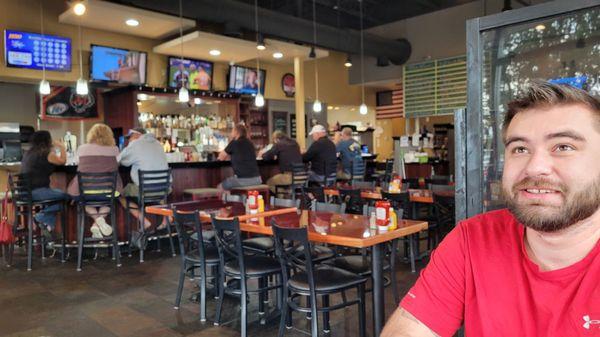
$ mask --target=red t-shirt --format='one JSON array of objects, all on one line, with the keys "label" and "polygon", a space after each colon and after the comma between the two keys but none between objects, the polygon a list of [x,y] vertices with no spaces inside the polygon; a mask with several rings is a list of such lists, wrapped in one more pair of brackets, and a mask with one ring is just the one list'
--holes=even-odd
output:
[{"label": "red t-shirt", "polygon": [[524,228],[508,210],[499,210],[476,216],[460,223],[443,241],[431,256],[431,260],[413,287],[403,299],[400,305],[440,336],[452,336],[464,321],[466,336],[479,337],[517,336],[521,337],[548,336],[566,337],[575,336],[600,336],[600,244],[596,244],[595,248],[582,260],[568,267],[558,270],[543,272],[529,259],[524,246]]}]

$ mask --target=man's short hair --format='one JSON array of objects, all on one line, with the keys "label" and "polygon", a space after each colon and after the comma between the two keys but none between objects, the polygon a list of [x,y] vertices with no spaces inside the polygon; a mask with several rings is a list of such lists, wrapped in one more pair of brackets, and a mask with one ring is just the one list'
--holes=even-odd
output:
[{"label": "man's short hair", "polygon": [[247,129],[245,125],[241,124],[236,124],[235,127],[236,133],[237,133],[239,137],[247,137]]},{"label": "man's short hair", "polygon": [[347,137],[351,137],[353,133],[352,129],[349,127],[344,127],[341,132],[342,132],[342,135]]},{"label": "man's short hair", "polygon": [[581,89],[565,84],[554,84],[547,82],[535,81],[528,89],[524,95],[508,103],[508,110],[505,116],[503,124],[503,133],[504,135],[513,118],[519,113],[530,109],[542,107],[547,107],[559,105],[576,104],[583,105],[592,111],[598,118],[598,123],[600,126],[600,100]]}]

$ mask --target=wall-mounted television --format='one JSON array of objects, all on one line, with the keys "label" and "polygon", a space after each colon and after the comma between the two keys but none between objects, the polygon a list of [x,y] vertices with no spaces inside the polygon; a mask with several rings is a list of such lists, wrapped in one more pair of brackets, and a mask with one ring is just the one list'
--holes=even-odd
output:
[{"label": "wall-mounted television", "polygon": [[51,71],[62,71],[67,72],[71,70],[71,39],[63,37],[10,30],[5,30],[4,35],[5,57],[5,62],[8,67],[14,67],[39,70],[45,69]]},{"label": "wall-mounted television", "polygon": [[139,85],[146,83],[147,53],[138,51],[110,47],[97,45],[91,45],[90,62],[90,77],[92,81],[104,81]]},{"label": "wall-mounted television", "polygon": [[170,56],[168,60],[168,87],[175,88],[179,88],[184,84],[188,89],[197,90],[203,90],[210,91],[212,88],[213,63],[208,61],[174,57]]},{"label": "wall-mounted television", "polygon": [[242,94],[258,94],[258,84],[260,78],[260,92],[264,95],[265,82],[266,74],[265,70],[260,69],[258,75],[256,68],[249,68],[235,65],[229,67],[229,72],[228,91],[230,92]]}]

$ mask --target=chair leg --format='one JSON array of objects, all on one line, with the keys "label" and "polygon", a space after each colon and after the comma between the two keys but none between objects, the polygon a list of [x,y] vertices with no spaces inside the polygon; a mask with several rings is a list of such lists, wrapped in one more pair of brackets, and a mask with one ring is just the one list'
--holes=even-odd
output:
[{"label": "chair leg", "polygon": [[[264,315],[265,310],[264,309],[265,295],[264,291],[260,291],[258,295],[259,306],[258,310],[258,314],[260,315]],[[266,278],[262,277],[258,279],[258,285],[259,289],[264,288],[265,288],[265,279]]]},{"label": "chair leg", "polygon": [[222,266],[219,267],[218,288],[218,300],[216,310],[216,315],[214,325],[219,326],[221,322],[221,316],[222,306],[224,298],[224,287],[225,278]]},{"label": "chair leg", "polygon": [[247,291],[246,279],[242,274],[242,279],[240,280],[241,290],[240,305],[241,303],[241,332],[240,336],[243,337],[247,337],[247,303],[248,305],[247,296],[248,296]]},{"label": "chair leg", "polygon": [[[329,325],[330,316],[328,311],[324,311],[323,314],[323,323],[324,327],[323,332],[327,334],[328,333],[330,333],[330,323]],[[324,295],[322,296],[322,300],[323,306],[324,308],[329,307],[329,295]]]},{"label": "chair leg", "polygon": [[186,269],[186,265],[185,261],[182,261],[180,270],[179,281],[176,296],[175,304],[174,309],[177,310],[179,309],[181,300],[184,283],[185,279]]},{"label": "chair leg", "polygon": [[18,220],[20,216],[20,213],[17,206],[14,207],[15,211],[13,225],[12,229],[13,233],[13,236],[15,239],[13,242],[11,242],[9,246],[8,259],[7,267],[8,267],[12,266],[13,258],[15,243],[18,230],[17,231],[19,223]]},{"label": "chair leg", "polygon": [[77,238],[78,246],[78,251],[77,270],[78,272],[82,271],[82,260],[84,240],[85,215],[82,206],[78,206],[77,222],[78,234],[78,240]]},{"label": "chair leg", "polygon": [[397,251],[398,243],[398,239],[397,239],[392,242],[392,248],[390,258],[390,278],[392,285],[392,290],[395,302],[395,303],[399,303],[399,296],[397,283],[396,268]]},{"label": "chair leg", "polygon": [[112,235],[113,250],[113,254],[116,260],[117,267],[121,267],[121,263],[120,258],[121,257],[120,248],[118,242],[118,229],[116,219],[116,208],[114,202],[111,206],[111,224],[113,232]]},{"label": "chair leg", "polygon": [[362,337],[366,337],[366,321],[365,298],[365,288],[364,284],[362,284],[358,286],[358,290],[359,302],[358,304],[359,308],[359,336]]},{"label": "chair leg", "polygon": [[28,239],[27,256],[28,254],[27,261],[27,270],[30,271],[32,270],[32,266],[33,242],[33,211],[29,209],[28,220]]},{"label": "chair leg", "polygon": [[318,324],[317,303],[317,298],[314,298],[314,299],[310,301],[311,313],[311,318],[312,316],[311,323],[311,336],[314,337],[318,337],[318,331],[319,333]]},{"label": "chair leg", "polygon": [[285,294],[286,298],[282,298],[281,308],[280,325],[279,323],[278,337],[283,337],[286,326],[286,322],[288,319],[289,311],[288,313],[287,297],[288,293],[286,288],[284,291],[284,296]]},{"label": "chair leg", "polygon": [[129,202],[125,199],[126,209],[125,211],[126,213],[125,217],[126,231],[128,238],[129,245],[128,246],[128,257],[132,258],[132,247],[131,243],[132,239],[131,230],[131,215],[130,211]]},{"label": "chair leg", "polygon": [[417,235],[419,234],[413,234],[415,235],[410,235],[409,240],[409,251],[411,267],[411,272],[414,273],[416,272],[415,263],[416,256],[415,249],[415,239],[418,245],[418,239]]},{"label": "chair leg", "polygon": [[66,251],[67,231],[68,231],[67,226],[66,218],[67,208],[67,203],[66,201],[62,203],[61,217],[61,221],[62,241],[61,258],[61,262],[64,263],[66,262],[66,255],[65,257]]},{"label": "chair leg", "polygon": [[[139,218],[138,220],[140,232],[145,235],[145,216],[144,205],[142,204],[139,208],[138,213],[139,211]],[[139,262],[142,263],[144,262],[144,255],[145,247],[141,247],[139,251]]]},{"label": "chair leg", "polygon": [[207,285],[206,268],[204,264],[203,266],[202,264],[200,274],[201,272],[200,289],[200,321],[205,323],[206,319],[206,283]]},{"label": "chair leg", "polygon": [[155,219],[156,217],[157,226],[156,224],[155,230],[157,246],[157,252],[161,252],[162,250],[161,239],[157,232],[156,227],[157,227],[161,224],[158,222],[161,218],[161,216],[156,216]]},{"label": "chair leg", "polygon": [[176,255],[172,233],[171,223],[169,218],[167,215],[166,219],[168,236],[169,236],[169,242],[171,250],[172,256],[175,257]]}]

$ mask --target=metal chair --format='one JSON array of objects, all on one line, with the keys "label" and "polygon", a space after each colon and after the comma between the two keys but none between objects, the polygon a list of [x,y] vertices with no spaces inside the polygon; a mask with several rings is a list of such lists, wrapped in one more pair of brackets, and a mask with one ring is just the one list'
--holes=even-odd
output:
[{"label": "metal chair", "polygon": [[324,191],[323,187],[319,186],[306,186],[301,188],[301,196],[300,209],[311,209],[312,201],[315,200],[319,202],[325,202],[326,200]]},{"label": "metal chair", "polygon": [[[34,211],[58,204],[60,208],[61,218],[62,246],[61,253],[61,261],[65,263],[66,241],[66,199],[33,200],[30,176],[27,174],[10,174],[8,181],[15,211],[13,227],[13,234],[15,238],[19,237],[19,220],[24,216],[27,222],[26,226],[27,234],[27,270],[31,272],[32,268],[33,245],[34,235]],[[45,245],[45,238],[41,235],[36,236],[41,242],[41,251],[42,259],[46,258]],[[10,244],[9,251],[8,266],[12,265],[15,242]]]},{"label": "metal chair", "polygon": [[292,163],[292,171],[291,173],[292,177],[292,181],[290,185],[276,185],[275,187],[276,197],[280,196],[278,195],[289,193],[292,199],[295,199],[299,191],[308,184],[308,180],[309,176],[308,172],[304,163]]},{"label": "metal chair", "polygon": [[389,183],[392,179],[394,167],[394,159],[392,158],[390,159],[386,159],[384,169],[383,171],[378,171],[378,173],[373,174],[373,177],[376,178],[380,185],[380,186],[385,183]]},{"label": "metal chair", "polygon": [[[249,256],[244,254],[241,237],[239,221],[236,217],[232,220],[218,219],[212,216],[212,224],[214,228],[219,257],[219,300],[217,304],[215,325],[221,325],[221,313],[225,293],[239,296],[241,304],[241,337],[247,337],[247,299],[249,293],[258,293],[259,301],[259,316],[263,316],[265,311],[265,300],[268,291],[281,288],[281,284],[277,282],[273,285],[268,284],[269,277],[274,276],[281,279],[281,267],[275,259],[262,255]],[[250,290],[248,284],[248,279],[258,279],[258,288]]]},{"label": "metal chair", "polygon": [[406,178],[402,179],[402,181],[403,184],[408,184],[408,188],[413,189],[420,189],[421,187],[418,178]]},{"label": "metal chair", "polygon": [[341,204],[344,204],[345,208],[344,212],[351,214],[363,214],[363,206],[365,203],[361,196],[361,189],[345,189],[341,188],[338,189],[339,193],[339,199]]},{"label": "metal chair", "polygon": [[300,200],[298,199],[293,200],[291,199],[283,199],[279,198],[271,197],[270,201],[270,205],[276,207],[283,207],[290,208],[294,207],[299,208],[300,206]]},{"label": "metal chair", "polygon": [[222,197],[224,202],[234,202],[245,203],[246,201],[246,196],[242,194],[232,194],[225,193]]},{"label": "metal chair", "polygon": [[[276,251],[281,266],[283,278],[283,291],[285,298],[282,302],[281,315],[278,337],[283,336],[285,329],[292,327],[292,311],[310,313],[311,321],[311,336],[316,337],[319,331],[318,322],[318,313],[322,313],[324,329],[326,333],[330,332],[329,317],[329,312],[357,304],[358,308],[359,332],[360,337],[366,336],[365,319],[365,288],[366,278],[336,267],[321,265],[315,266],[311,257],[312,248],[309,242],[306,228],[284,228],[277,226],[276,222],[272,219],[272,226],[275,237]],[[348,300],[344,295],[341,303],[330,305],[330,296],[351,289],[357,289],[357,299]],[[308,305],[303,307],[300,303],[302,298],[306,298]],[[322,298],[322,306],[318,307],[318,297]],[[293,248],[288,248],[288,241]]]},{"label": "metal chair", "polygon": [[337,164],[338,166],[337,159],[336,161],[326,162],[325,165],[325,172],[323,184],[323,187],[335,187],[335,186],[337,182]]},{"label": "metal chair", "polygon": [[353,187],[356,182],[363,182],[365,179],[366,169],[366,165],[365,161],[361,158],[356,157],[352,162],[351,171],[351,178],[349,182]]},{"label": "metal chair", "polygon": [[[206,321],[206,288],[208,279],[206,269],[211,267],[213,278],[216,277],[220,260],[216,246],[211,246],[206,243],[200,221],[199,211],[197,210],[192,213],[182,213],[173,208],[173,213],[175,226],[178,236],[181,264],[177,292],[174,309],[179,310],[182,295],[184,282],[186,275],[195,276],[198,269],[200,276],[199,282],[200,292],[200,319],[202,322]],[[215,282],[216,287],[219,287],[219,283]]]},{"label": "metal chair", "polygon": [[330,203],[320,202],[313,200],[311,208],[312,211],[318,211],[336,213],[341,214],[345,213],[346,207],[345,203],[339,204],[334,204]]},{"label": "metal chair", "polygon": [[[140,252],[140,263],[144,263],[144,256],[146,236],[144,224],[146,206],[162,204],[166,204],[171,187],[171,172],[169,168],[166,170],[149,170],[145,171],[141,170],[138,171],[139,183],[138,197],[131,197],[127,198],[127,214],[126,218],[127,230],[130,236],[130,241],[129,256],[131,256],[132,231],[130,225],[130,216],[131,202],[135,202],[139,211],[138,223],[143,243],[138,247]],[[167,225],[166,227],[172,254],[175,257],[175,250],[172,236],[171,225],[167,216]],[[160,239],[156,236],[158,248],[160,251]]]},{"label": "metal chair", "polygon": [[105,241],[104,237],[103,239],[84,238],[86,214],[85,208],[88,206],[95,207],[109,207],[110,223],[112,228],[111,243],[113,260],[116,260],[117,267],[121,267],[120,256],[120,251],[118,243],[118,229],[116,221],[116,193],[117,177],[118,171],[113,172],[97,173],[90,173],[78,172],[77,176],[79,189],[79,195],[77,198],[77,210],[78,248],[77,271],[82,271],[82,261],[84,244],[87,242],[98,243]]}]

